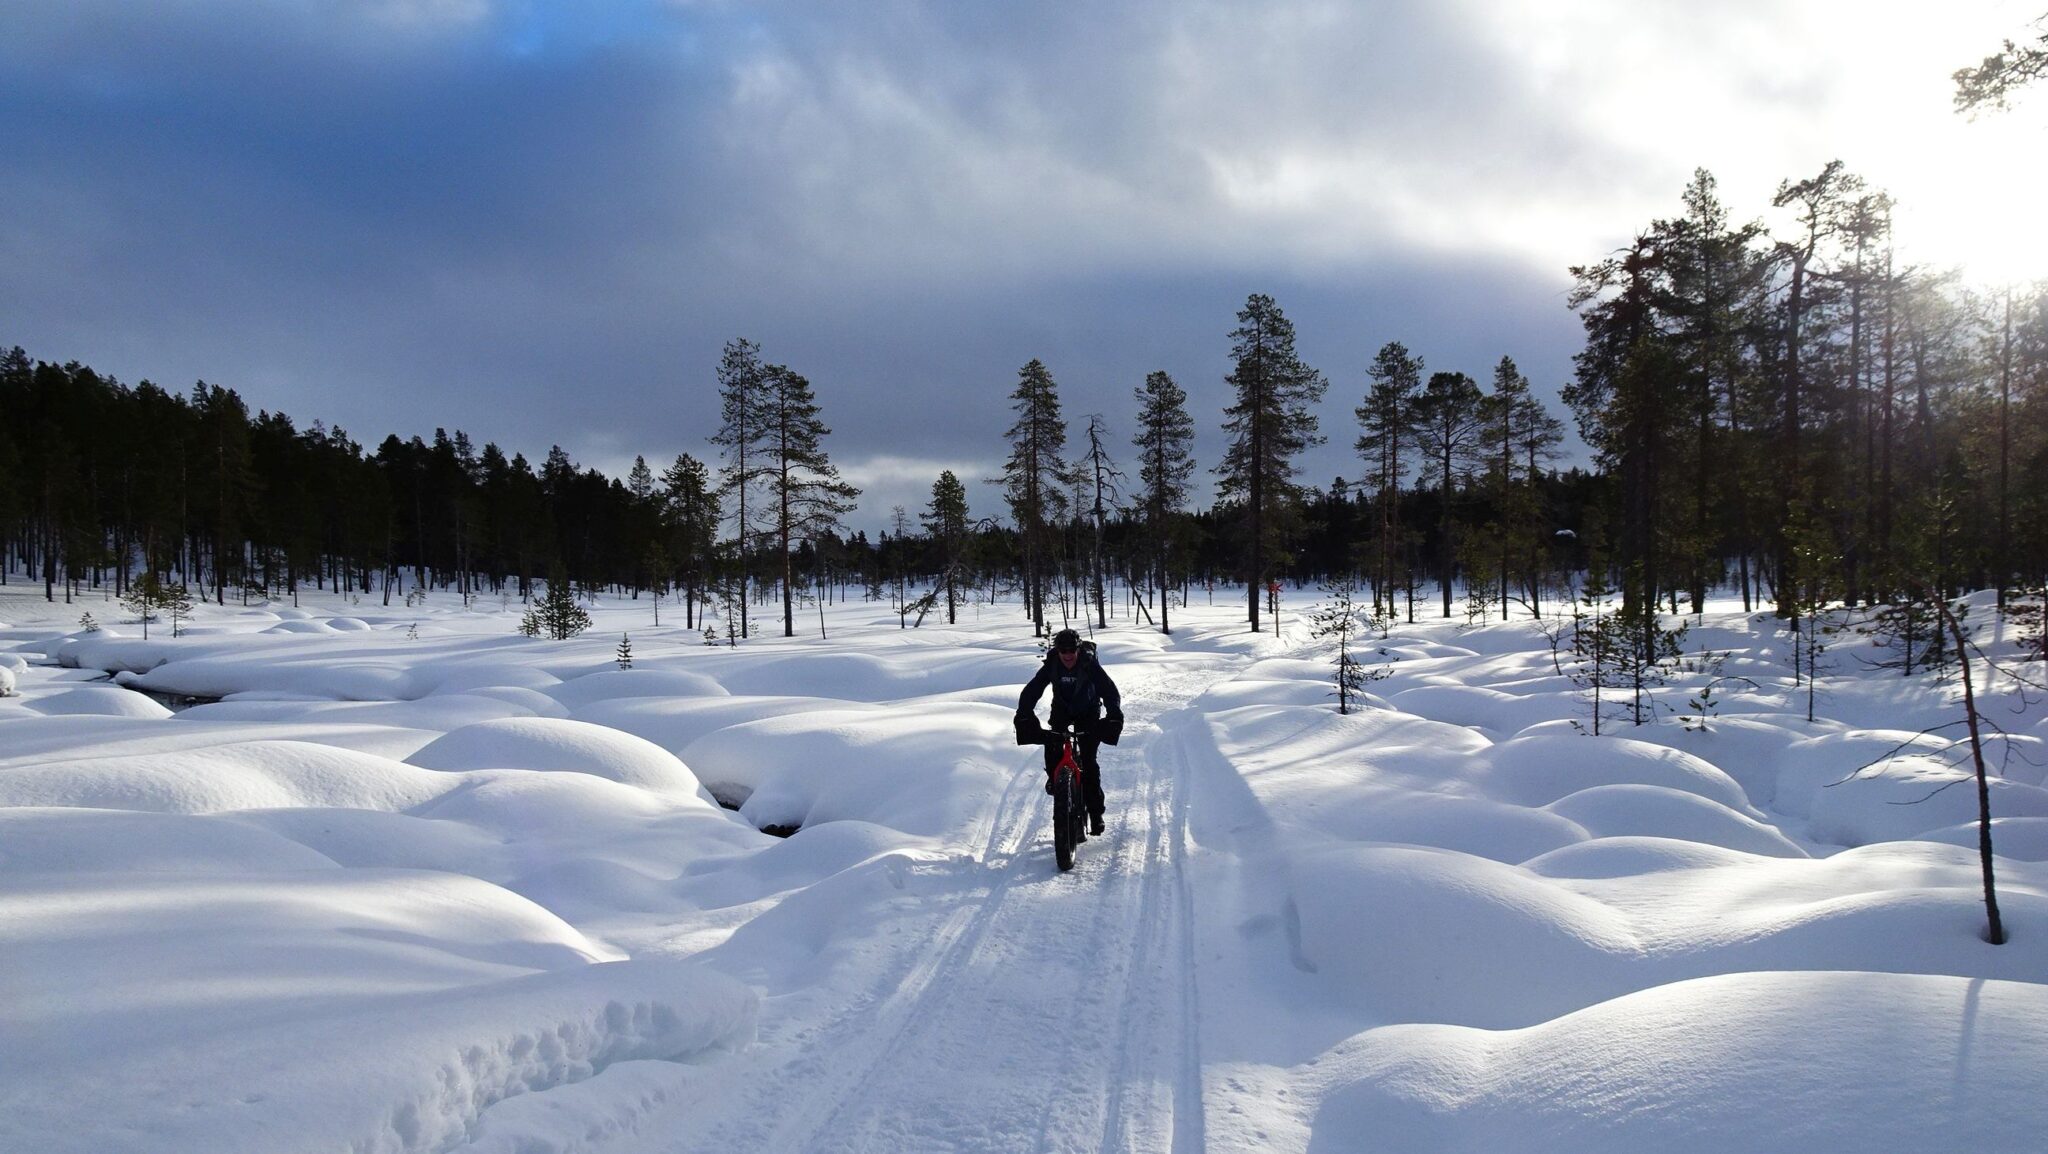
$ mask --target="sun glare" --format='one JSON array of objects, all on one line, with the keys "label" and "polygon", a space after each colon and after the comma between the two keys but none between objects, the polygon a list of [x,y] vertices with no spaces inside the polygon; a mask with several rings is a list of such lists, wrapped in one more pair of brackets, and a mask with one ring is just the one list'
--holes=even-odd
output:
[{"label": "sun glare", "polygon": [[2048,181],[2048,120],[2041,110],[2021,109],[1969,122],[1960,119],[1938,143],[1903,164],[1890,189],[1899,202],[1894,222],[1903,255],[1932,264],[1960,266],[1968,280],[1985,286],[2048,278],[2048,230],[2041,226],[2040,191]]}]

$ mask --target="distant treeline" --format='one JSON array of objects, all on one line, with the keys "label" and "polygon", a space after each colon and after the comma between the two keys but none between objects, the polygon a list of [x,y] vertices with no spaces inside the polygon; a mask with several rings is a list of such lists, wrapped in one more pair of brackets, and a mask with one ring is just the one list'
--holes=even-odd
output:
[{"label": "distant treeline", "polygon": [[[556,568],[580,588],[677,595],[695,625],[702,602],[733,595],[741,563],[734,530],[737,504],[729,473],[685,453],[659,473],[640,460],[624,479],[577,466],[559,446],[549,449],[537,470],[524,456],[437,429],[430,438],[389,435],[370,451],[343,429],[250,407],[235,389],[201,382],[182,395],[145,381],[131,386],[81,364],[38,362],[16,347],[0,354],[0,543],[10,572],[33,574],[53,601],[109,586],[117,596],[146,568],[168,583],[187,583],[217,603],[248,596],[288,597],[302,585],[389,601],[412,591],[525,599]],[[894,511],[893,526],[876,537],[824,526],[793,546],[801,585],[846,588],[912,605],[949,571],[960,600],[1019,587],[1021,550],[1016,526],[967,509],[961,487],[957,539],[949,545],[930,508]],[[1346,566],[1350,539],[1372,510],[1368,491],[1339,481],[1331,489],[1306,491],[1292,575],[1308,579]],[[1180,589],[1238,579],[1233,504],[1176,518],[1170,583]],[[1055,531],[1051,570],[1067,617],[1080,616],[1094,540],[1089,518],[1073,514]],[[1123,496],[1105,504],[1103,568],[1112,584],[1143,588],[1140,512]],[[1569,521],[1598,483],[1588,474],[1544,475],[1546,521]],[[782,574],[754,511],[746,563],[757,597],[771,590]],[[1435,524],[1438,497],[1418,488],[1401,495],[1408,524]],[[1405,546],[1419,564],[1433,538],[1416,533]]]},{"label": "distant treeline", "polygon": [[715,602],[723,632],[746,632],[745,607],[781,590],[785,632],[798,599],[859,589],[921,615],[1012,589],[1038,624],[1102,614],[1107,601],[1165,625],[1161,591],[1229,583],[1242,590],[1254,629],[1270,582],[1360,581],[1381,614],[1454,613],[1504,616],[1555,601],[1590,563],[1632,604],[1693,611],[1716,589],[1796,618],[1801,606],[2039,585],[2048,566],[2048,289],[1976,292],[1953,273],[1902,264],[1893,253],[1889,199],[1834,164],[1779,191],[1785,235],[1733,221],[1704,170],[1684,192],[1679,215],[1649,223],[1622,252],[1572,271],[1587,339],[1564,395],[1599,468],[1553,470],[1564,429],[1506,356],[1485,385],[1388,343],[1346,397],[1359,469],[1322,487],[1298,479],[1300,451],[1328,437],[1317,411],[1331,382],[1296,356],[1293,327],[1270,297],[1251,296],[1232,333],[1225,457],[1211,466],[1219,499],[1193,509],[1192,421],[1181,390],[1163,371],[1134,386],[1137,427],[1117,436],[1095,417],[1071,439],[1051,371],[1035,359],[1017,373],[1001,519],[968,506],[960,479],[942,473],[925,508],[895,511],[877,539],[842,528],[858,492],[838,481],[809,382],[744,340],[729,343],[714,373],[723,415],[705,462],[685,453],[658,473],[641,458],[623,479],[578,466],[556,446],[540,462],[437,429],[430,440],[387,435],[372,452],[339,429],[250,408],[234,390],[201,382],[184,395],[6,351],[0,360],[0,569],[36,574],[51,598],[110,582],[118,593],[144,568],[221,600],[314,587],[390,600],[394,589],[527,598],[539,576],[622,592],[676,594],[691,625]]}]

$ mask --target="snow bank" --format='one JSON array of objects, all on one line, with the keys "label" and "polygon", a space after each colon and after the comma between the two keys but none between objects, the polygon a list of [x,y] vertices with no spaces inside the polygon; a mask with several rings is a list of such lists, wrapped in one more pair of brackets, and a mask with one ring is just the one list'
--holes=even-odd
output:
[{"label": "snow bank", "polygon": [[2040,1039],[2048,1029],[2048,990],[2036,985],[1925,975],[1823,972],[1728,975],[1643,991],[1523,1030],[1495,1033],[1437,1025],[1392,1026],[1363,1033],[1325,1056],[1336,1084],[1316,1115],[1310,1151],[1376,1150],[1421,1152],[1503,1150],[1581,1154],[1722,1154],[1727,1151],[1804,1154],[1817,1150],[2032,1150],[2048,1124],[2048,1106],[2038,1094]]}]

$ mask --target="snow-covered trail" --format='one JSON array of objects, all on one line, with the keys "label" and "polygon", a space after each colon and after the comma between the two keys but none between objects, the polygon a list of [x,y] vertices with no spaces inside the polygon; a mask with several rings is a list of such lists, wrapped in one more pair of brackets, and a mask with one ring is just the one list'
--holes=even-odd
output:
[{"label": "snow-covered trail", "polygon": [[895,866],[888,883],[913,896],[922,913],[900,919],[887,935],[896,945],[886,961],[870,956],[869,988],[837,1006],[824,1005],[819,989],[764,1001],[759,1043],[701,1074],[674,1105],[688,1125],[642,1127],[634,1149],[802,1151],[1199,1151],[1204,1147],[1199,995],[1188,872],[1186,769],[1155,722],[1190,718],[1181,708],[1245,664],[1241,656],[1182,652],[1159,664],[1117,670],[1134,727],[1123,746],[1103,751],[1110,828],[1081,847],[1074,871],[1059,876],[1052,863],[1049,810],[1035,751],[1019,750],[1016,774],[990,815],[985,845],[969,859]]}]

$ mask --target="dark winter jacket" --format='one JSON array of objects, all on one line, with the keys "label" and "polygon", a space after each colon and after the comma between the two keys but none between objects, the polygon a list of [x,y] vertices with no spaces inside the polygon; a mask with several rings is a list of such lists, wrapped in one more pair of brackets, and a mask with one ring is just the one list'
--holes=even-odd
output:
[{"label": "dark winter jacket", "polygon": [[1091,652],[1084,649],[1072,669],[1065,668],[1056,653],[1048,653],[1043,664],[1020,694],[1017,716],[1021,736],[1027,718],[1035,728],[1035,712],[1039,699],[1047,689],[1051,690],[1051,727],[1057,729],[1072,723],[1106,743],[1114,745],[1120,735],[1123,719],[1119,689]]}]

